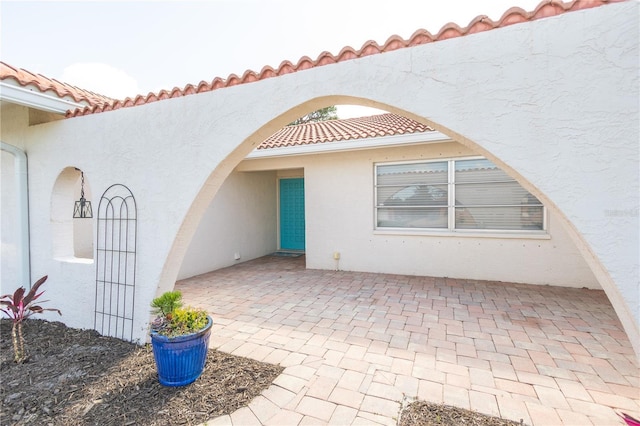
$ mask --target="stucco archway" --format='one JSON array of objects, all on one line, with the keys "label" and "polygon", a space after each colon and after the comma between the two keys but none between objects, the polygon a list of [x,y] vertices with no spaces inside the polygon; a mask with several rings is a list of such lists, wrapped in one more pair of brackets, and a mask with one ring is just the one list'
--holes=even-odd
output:
[{"label": "stucco archway", "polygon": [[[422,122],[448,135],[457,135],[452,139],[466,146],[497,164],[525,188],[543,202],[551,212],[561,218],[562,226],[566,227],[572,239],[608,296],[611,301],[620,300],[619,292],[603,264],[591,251],[588,244],[582,236],[576,231],[575,227],[560,209],[542,192],[532,183],[524,178],[518,171],[486,149],[473,141],[456,134],[453,129],[449,129],[424,117],[420,117],[409,112],[390,105],[382,105],[371,100],[348,97],[330,96],[330,97],[311,100],[296,107],[274,121],[279,121],[289,122],[297,117],[298,112],[291,112],[301,110],[306,112],[318,107],[318,102],[322,106],[326,106],[336,101],[359,105],[368,106],[374,105],[378,108],[382,108],[400,115],[411,116],[414,120]],[[214,170],[198,195],[188,214],[188,220],[183,223],[172,250],[169,261],[175,262],[179,265],[183,258],[189,243],[205,210],[228,175],[237,165],[245,152],[250,152],[256,144],[252,138],[248,138],[224,161]],[[268,123],[256,133],[261,135],[268,132],[263,129],[273,127]],[[167,289],[159,289],[158,294]],[[262,142],[258,138],[257,143]]]},{"label": "stucco archway", "polygon": [[[634,32],[622,17],[626,5],[611,5],[595,11],[582,11],[523,26],[515,26],[472,37],[417,47],[411,52],[400,51],[347,63],[256,83],[272,95],[274,100],[271,110],[253,115],[246,138],[240,139],[203,183],[174,240],[160,278],[160,290],[170,288],[179,268],[181,257],[202,212],[232,168],[261,141],[286,123],[308,111],[331,104],[361,104],[396,112],[430,125],[491,159],[508,172],[559,216],[612,302],[631,340],[638,352],[637,259],[637,234],[630,238],[624,228],[638,230],[633,215],[620,215],[607,219],[607,211],[634,211],[638,195],[614,188],[615,176],[637,176],[637,153],[628,152],[628,145],[638,134],[637,126],[629,126],[629,117],[637,116],[637,107],[628,93],[637,93],[636,76],[629,75],[613,81],[607,76],[623,68],[632,69],[633,56],[622,52],[637,51],[637,42],[627,37],[628,46],[605,60],[596,53],[586,53],[585,46],[597,40],[620,40],[620,35]],[[541,35],[556,32],[561,25],[571,26],[578,35],[560,45]],[[620,20],[620,29],[601,28],[601,19]],[[584,89],[595,80],[602,83],[585,96]],[[292,85],[301,87],[294,93],[277,92]],[[491,47],[498,44],[505,46],[499,52]],[[459,64],[458,57],[468,58],[464,65]],[[621,104],[629,114],[619,114]],[[579,113],[574,112],[578,104],[583,108]]]}]

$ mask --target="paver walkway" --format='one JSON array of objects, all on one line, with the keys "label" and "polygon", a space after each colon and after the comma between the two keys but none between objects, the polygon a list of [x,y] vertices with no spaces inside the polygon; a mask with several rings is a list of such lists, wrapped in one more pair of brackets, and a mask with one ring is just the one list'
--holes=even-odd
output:
[{"label": "paver walkway", "polygon": [[268,256],[176,283],[187,303],[208,309],[215,321],[210,346],[232,354],[281,365],[286,368],[273,384],[246,407],[206,423],[212,425],[396,424],[401,407],[415,398],[440,402],[534,425],[622,425],[616,413],[625,412],[640,418],[640,372],[631,345],[603,291],[441,278],[304,269],[305,259]]}]

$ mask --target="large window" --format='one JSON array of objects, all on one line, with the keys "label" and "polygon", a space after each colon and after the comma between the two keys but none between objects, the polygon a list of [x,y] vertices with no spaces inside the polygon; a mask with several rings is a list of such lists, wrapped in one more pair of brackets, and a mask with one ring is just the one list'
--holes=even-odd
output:
[{"label": "large window", "polygon": [[375,165],[376,222],[377,229],[422,229],[461,230],[527,231],[540,231],[544,229],[544,208],[538,199],[533,196],[494,164],[483,158],[425,162],[399,163],[385,163]]}]

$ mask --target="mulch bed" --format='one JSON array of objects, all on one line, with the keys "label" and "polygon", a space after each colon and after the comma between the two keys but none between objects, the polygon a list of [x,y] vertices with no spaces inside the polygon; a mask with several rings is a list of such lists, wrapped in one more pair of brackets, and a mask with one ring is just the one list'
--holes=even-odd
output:
[{"label": "mulch bed", "polygon": [[[210,349],[204,372],[197,381],[184,387],[170,388],[159,384],[152,352],[150,345],[140,346],[114,338],[101,336],[95,331],[70,328],[61,323],[30,319],[25,322],[23,327],[29,359],[25,364],[14,364],[10,320],[2,319],[0,325],[0,424],[9,425],[197,425],[220,415],[229,414],[246,405],[268,387],[282,371],[282,367],[227,354]],[[401,412],[399,426],[461,425],[478,426],[519,426],[519,423],[445,405],[417,401],[410,404]]]},{"label": "mulch bed", "polygon": [[96,331],[68,328],[63,323],[29,319],[22,326],[30,359],[24,364],[14,364],[10,321],[3,318],[0,323],[0,424],[5,425],[145,425],[196,425],[219,415],[229,414],[248,403],[270,385],[284,368],[227,354],[210,349],[204,372],[197,381],[184,387],[170,388],[159,385],[151,345],[140,346],[114,338],[101,336]]},{"label": "mulch bed", "polygon": [[518,426],[522,425],[522,421],[516,422],[486,415],[471,411],[455,407],[421,401],[415,401],[407,406],[402,412],[400,417],[399,426],[434,426],[451,425],[480,426]]}]

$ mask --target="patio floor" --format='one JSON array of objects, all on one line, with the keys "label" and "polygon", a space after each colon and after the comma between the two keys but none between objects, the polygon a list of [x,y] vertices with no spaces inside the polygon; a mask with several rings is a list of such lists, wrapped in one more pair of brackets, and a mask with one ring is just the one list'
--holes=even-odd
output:
[{"label": "patio floor", "polygon": [[178,282],[186,304],[206,308],[215,320],[210,345],[218,350],[286,367],[273,384],[246,407],[206,423],[212,425],[396,424],[402,406],[415,398],[452,405],[533,425],[623,425],[616,413],[625,412],[640,418],[640,382],[638,365],[632,347],[603,291],[455,279],[336,271],[306,270],[304,257],[290,258],[268,256]]}]

